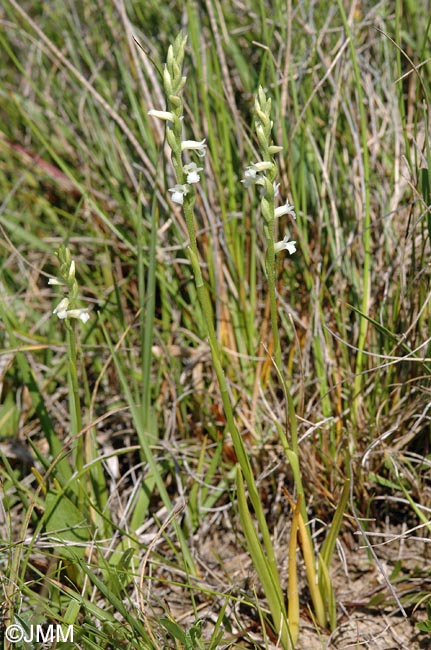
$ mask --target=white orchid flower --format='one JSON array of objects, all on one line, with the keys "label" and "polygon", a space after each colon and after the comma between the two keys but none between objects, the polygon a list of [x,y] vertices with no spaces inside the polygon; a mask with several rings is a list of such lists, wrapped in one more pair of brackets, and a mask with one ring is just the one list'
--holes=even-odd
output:
[{"label": "white orchid flower", "polygon": [[196,163],[192,162],[193,163],[186,164],[183,169],[187,176],[187,184],[194,184],[200,182],[200,177],[199,172],[204,170],[201,167],[197,167]]},{"label": "white orchid flower", "polygon": [[274,244],[274,247],[275,253],[279,253],[283,251],[283,250],[287,250],[290,255],[291,253],[291,255],[296,252],[296,241],[289,241],[289,237],[290,236],[286,235],[283,240]]},{"label": "white orchid flower", "polygon": [[279,207],[275,209],[275,218],[278,218],[286,214],[289,214],[294,219],[296,219],[296,213],[294,209],[294,206],[289,203],[289,201],[286,201],[285,205]]},{"label": "white orchid flower", "polygon": [[167,190],[172,193],[172,201],[182,206],[184,201],[184,196],[188,193],[190,188],[188,184],[178,184],[173,187]]},{"label": "white orchid flower", "polygon": [[204,157],[206,152],[207,145],[205,143],[206,139],[199,141],[191,140],[181,141],[181,151],[190,150],[196,152],[199,157]]}]

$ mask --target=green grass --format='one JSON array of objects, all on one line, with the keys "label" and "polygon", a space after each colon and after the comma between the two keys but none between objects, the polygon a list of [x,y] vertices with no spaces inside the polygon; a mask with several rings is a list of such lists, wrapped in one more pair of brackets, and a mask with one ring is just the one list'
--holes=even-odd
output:
[{"label": "green grass", "polygon": [[[325,558],[317,567],[331,625],[335,626],[329,563],[337,541],[348,554],[360,531],[364,545],[375,543],[374,533],[398,534],[405,526],[404,545],[420,559],[430,534],[430,441],[429,400],[431,381],[429,110],[430,76],[429,16],[418,3],[362,3],[353,11],[341,0],[328,11],[321,3],[247,2],[107,2],[31,3],[6,0],[1,11],[0,164],[0,455],[1,459],[0,564],[4,624],[74,624],[75,638],[70,648],[272,648],[274,608],[287,613],[287,567],[294,566],[295,538],[306,540],[322,521],[312,552]],[[195,283],[188,248],[190,226],[168,191],[176,182],[163,123],[146,115],[150,108],[165,109],[162,67],[181,26],[188,37],[184,66],[184,131],[188,139],[206,138],[208,149],[193,211],[203,288]],[[273,140],[285,148],[277,157],[281,202],[294,202],[297,218],[293,228],[283,217],[275,222],[277,241],[289,227],[298,252],[275,258],[280,355],[274,341],[273,298],[269,297],[265,253],[267,240],[258,191],[243,189],[244,168],[261,158],[254,126],[254,99],[260,84],[272,100]],[[408,552],[387,570],[387,587],[374,608],[395,607],[421,612],[423,634],[429,628],[429,574],[407,561]],[[92,309],[89,322],[75,326],[76,361],[69,329],[51,313],[64,294],[47,283],[60,272],[55,252],[62,243],[69,247],[76,266],[80,306]],[[312,607],[301,556],[296,554],[300,599],[299,639]],[[227,390],[220,392],[220,375],[208,342],[208,320],[212,323]],[[262,544],[273,546],[278,584],[274,586],[271,559],[262,554]],[[369,547],[369,564],[380,571],[383,550]],[[350,495],[342,526],[338,506],[350,478]],[[316,645],[327,633],[316,623]],[[201,312],[203,290],[209,301],[208,313]],[[239,438],[242,442],[247,460],[238,457]],[[302,538],[299,510],[308,532]],[[245,471],[245,489],[236,462]],[[292,509],[282,488],[292,495]]]}]

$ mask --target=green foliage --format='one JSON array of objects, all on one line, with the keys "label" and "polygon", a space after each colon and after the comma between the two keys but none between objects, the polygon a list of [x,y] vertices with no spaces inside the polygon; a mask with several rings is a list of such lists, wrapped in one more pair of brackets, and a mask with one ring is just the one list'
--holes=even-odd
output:
[{"label": "green foliage", "polygon": [[429,636],[431,636],[431,601],[429,600],[426,607],[427,616],[427,620],[425,621],[416,623],[416,627],[421,631],[425,633]]},{"label": "green foliage", "polygon": [[[366,542],[382,517],[417,545],[415,534],[429,535],[430,265],[430,24],[424,3],[361,3],[345,17],[341,0],[327,11],[321,3],[179,1],[34,3],[5,0],[1,12],[2,82],[0,92],[0,473],[1,484],[0,559],[5,621],[73,623],[79,648],[93,648],[270,647],[279,621],[303,615],[289,591],[283,561],[302,572],[297,546],[302,545],[306,575],[315,575],[314,615],[322,625],[337,625],[337,590],[332,585],[336,543],[343,543],[343,513],[351,507],[348,532],[361,530]],[[164,109],[163,65],[181,25],[184,32],[172,52],[184,66],[175,79],[174,97],[181,97],[184,120],[175,122],[176,136],[206,140],[207,152],[199,185],[185,220],[168,190],[185,178],[174,178],[163,125],[147,115],[150,108]],[[284,148],[276,158],[281,197],[244,190],[244,170],[259,160],[270,139]],[[63,295],[46,281],[58,275],[60,246],[76,264],[71,310],[88,306],[90,318],[59,319],[53,312]],[[298,215],[291,233],[298,252],[286,260],[266,253],[286,232],[271,210],[290,198]],[[404,592],[415,572],[406,568],[388,578],[403,602],[426,608],[425,588]],[[266,142],[257,135],[254,99],[261,85],[259,109],[266,121]],[[386,584],[373,606],[398,603]],[[256,585],[241,550],[248,546],[258,576]],[[282,487],[295,494],[293,512],[279,495]],[[261,639],[252,641],[255,619],[262,623]],[[375,565],[383,549],[368,542]],[[285,648],[296,634],[296,619],[291,636],[283,627]],[[171,605],[171,596],[184,603],[181,613]],[[429,619],[417,626],[429,635]],[[326,528],[314,536],[315,520]]]}]

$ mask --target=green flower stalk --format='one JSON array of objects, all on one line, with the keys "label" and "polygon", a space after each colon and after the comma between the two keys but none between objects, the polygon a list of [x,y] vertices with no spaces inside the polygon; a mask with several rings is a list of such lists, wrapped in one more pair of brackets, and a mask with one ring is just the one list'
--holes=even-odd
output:
[{"label": "green flower stalk", "polygon": [[287,399],[292,438],[290,449],[281,426],[279,429],[285,451],[293,473],[298,500],[296,504],[291,501],[294,513],[289,551],[289,606],[288,613],[291,639],[294,645],[299,633],[299,605],[295,592],[297,593],[296,562],[296,538],[297,532],[301,542],[307,577],[316,620],[323,628],[329,623],[333,630],[335,623],[335,604],[332,586],[329,575],[329,567],[347,501],[349,485],[347,480],[333,520],[319,557],[318,572],[316,577],[317,562],[309,529],[300,468],[294,405],[289,389],[282,373],[276,293],[276,255],[284,250],[292,255],[296,250],[296,241],[291,241],[288,234],[279,242],[275,242],[275,220],[286,215],[296,219],[294,208],[288,201],[276,209],[275,205],[278,194],[277,169],[273,156],[281,151],[281,147],[275,146],[272,142],[271,100],[266,97],[264,90],[260,86],[255,102],[255,128],[262,160],[247,167],[243,181],[246,188],[256,185],[261,188],[261,211],[264,221],[264,230],[266,241],[266,268],[270,301],[271,322],[274,347],[274,357],[280,379],[283,385]]}]

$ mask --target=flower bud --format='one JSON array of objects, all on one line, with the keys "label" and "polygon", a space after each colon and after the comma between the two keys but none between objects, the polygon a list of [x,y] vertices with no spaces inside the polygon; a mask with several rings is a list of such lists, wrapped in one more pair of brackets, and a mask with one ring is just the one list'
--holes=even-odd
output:
[{"label": "flower bud", "polygon": [[283,147],[282,146],[272,145],[268,148],[268,151],[270,155],[274,155],[280,153],[283,149]]},{"label": "flower bud", "polygon": [[164,87],[165,91],[168,96],[172,94],[172,78],[170,73],[166,66],[165,65],[163,72]]},{"label": "flower bud", "polygon": [[272,216],[269,202],[268,201],[264,196],[261,201],[261,206],[262,214],[266,222],[270,222],[272,220]]}]

